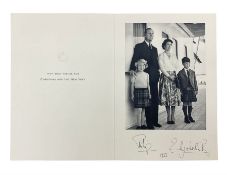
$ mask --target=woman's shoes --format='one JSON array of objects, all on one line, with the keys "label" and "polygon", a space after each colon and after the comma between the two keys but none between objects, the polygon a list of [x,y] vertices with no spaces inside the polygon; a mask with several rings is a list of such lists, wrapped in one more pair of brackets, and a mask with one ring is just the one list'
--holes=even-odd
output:
[{"label": "woman's shoes", "polygon": [[167,124],[175,124],[175,121],[167,121]]}]

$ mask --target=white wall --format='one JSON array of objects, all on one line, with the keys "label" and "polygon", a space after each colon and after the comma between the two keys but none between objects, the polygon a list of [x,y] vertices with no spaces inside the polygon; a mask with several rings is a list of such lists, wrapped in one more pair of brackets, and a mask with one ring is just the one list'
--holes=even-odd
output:
[{"label": "white wall", "polygon": [[133,24],[131,23],[127,23],[125,26],[125,44],[126,42],[125,47],[125,58],[126,56],[125,63],[125,71],[127,72],[129,70],[129,66],[131,62],[131,59],[133,54],[133,50],[135,43],[134,45],[133,29]]},{"label": "white wall", "polygon": [[[200,63],[196,62],[195,66],[195,70],[197,74],[206,74],[206,50],[205,43],[200,41],[199,43],[198,52],[197,54],[199,58],[202,62],[203,63]],[[194,43],[194,49],[193,47],[195,54],[197,50],[197,48],[198,42],[197,38],[195,41],[197,42],[195,45]]]}]

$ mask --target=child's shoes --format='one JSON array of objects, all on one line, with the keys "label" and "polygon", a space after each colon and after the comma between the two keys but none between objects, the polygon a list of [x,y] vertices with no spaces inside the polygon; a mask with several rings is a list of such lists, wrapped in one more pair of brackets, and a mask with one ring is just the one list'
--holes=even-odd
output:
[{"label": "child's shoes", "polygon": [[189,117],[189,121],[191,122],[195,122],[195,121],[190,115]]},{"label": "child's shoes", "polygon": [[141,129],[147,129],[147,128],[144,124],[143,126],[142,124]]},{"label": "child's shoes", "polygon": [[187,124],[191,123],[190,122],[189,118],[187,117],[185,117],[184,122]]}]

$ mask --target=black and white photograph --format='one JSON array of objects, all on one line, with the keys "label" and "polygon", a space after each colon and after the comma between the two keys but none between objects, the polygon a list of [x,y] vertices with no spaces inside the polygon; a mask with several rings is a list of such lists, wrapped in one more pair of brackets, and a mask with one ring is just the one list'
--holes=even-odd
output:
[{"label": "black and white photograph", "polygon": [[205,23],[125,23],[125,90],[126,100],[125,104],[126,130],[206,130],[206,41],[206,27]]}]

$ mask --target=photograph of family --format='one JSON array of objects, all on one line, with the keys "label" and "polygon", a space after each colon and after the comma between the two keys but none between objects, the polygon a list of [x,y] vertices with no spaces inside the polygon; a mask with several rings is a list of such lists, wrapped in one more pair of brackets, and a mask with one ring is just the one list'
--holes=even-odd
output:
[{"label": "photograph of family", "polygon": [[206,130],[206,59],[205,36],[205,23],[125,23],[125,66],[126,122],[126,130]]}]

